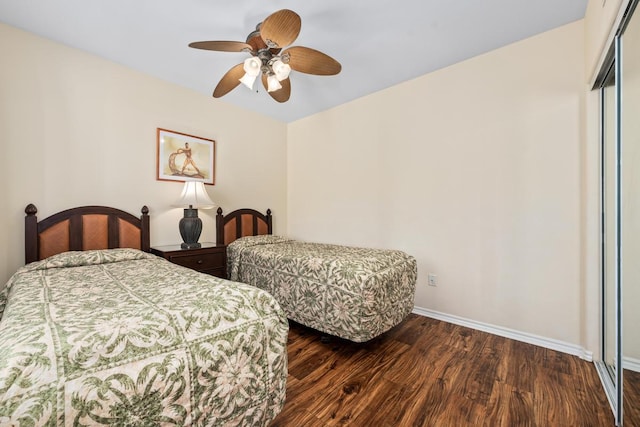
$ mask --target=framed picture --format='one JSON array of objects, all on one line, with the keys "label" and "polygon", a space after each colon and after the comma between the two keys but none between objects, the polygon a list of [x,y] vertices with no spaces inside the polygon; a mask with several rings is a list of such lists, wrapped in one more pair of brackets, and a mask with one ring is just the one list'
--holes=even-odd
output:
[{"label": "framed picture", "polygon": [[157,128],[157,180],[178,181],[201,181],[206,184],[215,185],[215,141],[195,136],[169,130]]}]

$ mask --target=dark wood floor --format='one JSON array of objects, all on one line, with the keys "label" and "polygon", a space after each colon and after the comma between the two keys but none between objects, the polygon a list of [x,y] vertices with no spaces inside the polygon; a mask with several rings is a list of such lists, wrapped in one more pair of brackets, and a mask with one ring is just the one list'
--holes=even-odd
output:
[{"label": "dark wood floor", "polygon": [[623,399],[624,427],[640,427],[640,373],[627,370],[623,370]]},{"label": "dark wood floor", "polygon": [[328,341],[322,339],[322,334],[294,323],[291,324],[288,347],[289,371],[286,402],[283,410],[273,422],[271,427],[356,426],[573,426],[613,426],[613,417],[593,364],[573,356],[424,317],[412,314],[400,325],[382,336],[361,345],[333,337]]}]

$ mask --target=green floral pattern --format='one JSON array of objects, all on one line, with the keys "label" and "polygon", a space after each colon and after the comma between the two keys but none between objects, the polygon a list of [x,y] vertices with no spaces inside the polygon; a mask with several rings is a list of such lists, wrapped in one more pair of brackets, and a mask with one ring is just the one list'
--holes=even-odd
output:
[{"label": "green floral pattern", "polygon": [[5,307],[0,322],[0,425],[42,426],[139,425],[266,426],[281,411],[285,398],[287,371],[286,347],[288,326],[285,314],[272,296],[257,288],[208,276],[134,249],[108,250],[64,253],[23,267],[14,274],[0,295],[0,307]]},{"label": "green floral pattern", "polygon": [[402,251],[372,249],[303,242],[270,235],[244,237],[233,242],[228,247],[228,269],[231,280],[247,283],[270,292],[279,302],[290,319],[315,329],[357,342],[363,342],[379,335],[401,322],[413,310],[417,270],[416,259]]}]

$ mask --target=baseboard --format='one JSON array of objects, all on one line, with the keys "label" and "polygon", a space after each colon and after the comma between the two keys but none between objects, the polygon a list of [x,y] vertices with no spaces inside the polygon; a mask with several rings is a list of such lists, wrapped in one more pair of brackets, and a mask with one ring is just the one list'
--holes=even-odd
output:
[{"label": "baseboard", "polygon": [[580,346],[564,342],[557,340],[498,326],[439,312],[432,310],[418,307],[414,307],[413,313],[427,317],[493,334],[499,336],[535,345],[569,354],[577,356],[584,360],[591,362],[593,361],[593,353]]},{"label": "baseboard", "polygon": [[626,369],[636,372],[640,373],[640,360],[638,359],[633,358],[629,357],[623,357],[622,364],[623,368]]}]

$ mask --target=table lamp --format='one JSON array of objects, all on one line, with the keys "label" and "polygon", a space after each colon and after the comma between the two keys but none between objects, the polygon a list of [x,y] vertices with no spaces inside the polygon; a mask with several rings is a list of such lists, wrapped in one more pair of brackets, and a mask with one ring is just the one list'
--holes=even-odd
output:
[{"label": "table lamp", "polygon": [[179,229],[183,242],[180,246],[184,249],[200,248],[201,244],[198,242],[202,229],[202,222],[198,215],[198,209],[210,209],[215,206],[214,202],[210,199],[202,181],[186,181],[180,199],[172,206],[184,208],[184,215],[179,224]]}]

